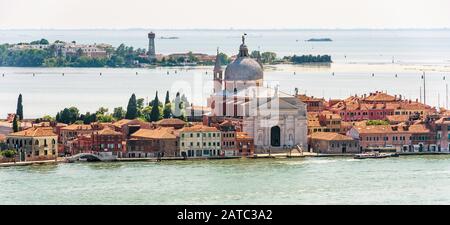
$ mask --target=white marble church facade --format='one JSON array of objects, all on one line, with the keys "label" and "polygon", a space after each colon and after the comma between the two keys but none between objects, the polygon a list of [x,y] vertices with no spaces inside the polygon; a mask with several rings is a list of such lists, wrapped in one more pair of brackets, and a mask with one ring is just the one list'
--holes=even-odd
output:
[{"label": "white marble church facade", "polygon": [[226,67],[224,77],[223,75],[218,56],[216,58],[216,64],[214,68],[214,94],[208,98],[208,104],[211,108],[211,116],[224,117],[230,117],[242,119],[243,131],[248,133],[254,140],[257,152],[284,152],[288,149],[299,147],[307,149],[307,128],[306,105],[297,98],[279,91],[278,88],[273,88],[263,87],[263,69],[262,64],[259,59],[255,60],[250,57],[243,36],[238,57]]}]

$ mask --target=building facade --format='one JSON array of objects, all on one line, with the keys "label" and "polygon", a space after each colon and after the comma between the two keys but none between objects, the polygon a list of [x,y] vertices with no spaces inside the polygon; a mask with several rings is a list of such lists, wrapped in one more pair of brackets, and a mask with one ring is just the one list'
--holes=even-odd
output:
[{"label": "building facade", "polygon": [[56,159],[57,155],[58,145],[58,136],[54,133],[52,127],[31,127],[29,129],[9,134],[6,137],[6,143],[8,147],[17,150],[19,155],[19,160],[22,161],[41,160]]},{"label": "building facade", "polygon": [[210,127],[202,125],[195,125],[190,127],[186,127],[180,130],[179,134],[180,140],[179,139],[180,149],[180,155],[184,157],[215,157],[222,156],[221,145],[221,133],[218,129],[214,127]]}]

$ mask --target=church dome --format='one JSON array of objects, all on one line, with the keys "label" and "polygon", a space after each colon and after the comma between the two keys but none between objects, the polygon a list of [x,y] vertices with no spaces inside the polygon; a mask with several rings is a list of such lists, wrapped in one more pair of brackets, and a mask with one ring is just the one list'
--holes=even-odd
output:
[{"label": "church dome", "polygon": [[260,64],[255,60],[249,57],[239,57],[225,68],[225,80],[229,81],[240,80],[246,81],[249,80],[256,80],[263,79],[263,70]]},{"label": "church dome", "polygon": [[242,43],[240,47],[238,57],[230,64],[226,67],[225,72],[225,81],[238,81],[236,80],[247,81],[258,80],[263,79],[263,69],[260,63],[249,56],[248,49],[245,44],[245,40],[243,36]]}]

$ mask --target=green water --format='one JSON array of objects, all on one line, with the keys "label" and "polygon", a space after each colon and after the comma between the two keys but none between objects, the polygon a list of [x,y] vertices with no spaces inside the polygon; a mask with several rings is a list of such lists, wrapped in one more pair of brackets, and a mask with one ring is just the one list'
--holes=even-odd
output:
[{"label": "green water", "polygon": [[247,160],[243,159],[235,160],[184,161],[108,163],[84,163],[0,168],[0,204],[450,204],[450,156],[412,156],[374,160],[356,160],[349,158],[326,158]]}]

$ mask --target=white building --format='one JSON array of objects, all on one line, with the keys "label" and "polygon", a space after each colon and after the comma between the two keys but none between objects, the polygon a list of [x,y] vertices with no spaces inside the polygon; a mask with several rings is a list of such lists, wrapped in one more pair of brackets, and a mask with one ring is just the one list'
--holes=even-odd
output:
[{"label": "white building", "polygon": [[294,96],[282,92],[275,88],[263,87],[264,76],[263,71],[263,67],[259,59],[255,60],[250,57],[243,37],[240,47],[238,57],[226,67],[224,77],[223,75],[219,60],[219,55],[217,54],[214,70],[214,93],[208,100],[208,105],[211,109],[211,116],[240,118],[243,122],[243,131],[248,133],[254,139],[257,152],[266,152],[269,150],[272,152],[284,152],[288,149],[299,147],[306,149],[307,145],[307,128],[306,105]]},{"label": "white building", "polygon": [[221,155],[221,134],[219,130],[214,127],[210,127],[202,125],[194,125],[194,126],[182,128],[179,133],[180,139],[179,143],[180,145],[180,155],[188,157],[212,157]]}]

